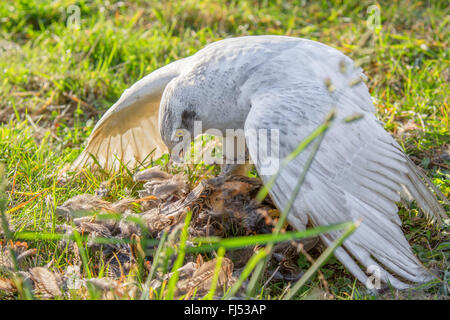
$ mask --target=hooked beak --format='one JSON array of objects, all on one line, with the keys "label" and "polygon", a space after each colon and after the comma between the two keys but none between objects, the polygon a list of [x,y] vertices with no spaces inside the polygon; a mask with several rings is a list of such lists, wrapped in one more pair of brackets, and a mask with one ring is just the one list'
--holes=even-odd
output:
[{"label": "hooked beak", "polygon": [[189,138],[190,136],[188,131],[184,129],[178,129],[172,133],[170,141],[171,146],[168,146],[169,151],[172,159],[176,162],[182,162],[182,161],[184,157],[185,151],[184,149],[188,147],[190,143],[190,139]]}]

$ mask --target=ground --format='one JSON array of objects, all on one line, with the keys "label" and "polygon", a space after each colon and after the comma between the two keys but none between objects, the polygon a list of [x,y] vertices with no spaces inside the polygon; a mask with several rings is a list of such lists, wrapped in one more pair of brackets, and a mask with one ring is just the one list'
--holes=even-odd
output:
[{"label": "ground", "polygon": [[[107,183],[108,195],[107,200],[113,202],[129,197],[137,198],[142,185],[132,180],[133,172],[124,170],[113,176],[103,173],[89,174],[61,181],[57,173],[76,158],[99,117],[115,102],[123,91],[141,77],[170,62],[194,53],[208,43],[232,36],[267,34],[297,36],[319,41],[338,49],[359,63],[368,77],[367,83],[380,119],[415,163],[424,169],[429,177],[448,199],[449,192],[449,145],[448,122],[449,58],[448,54],[449,22],[448,8],[443,1],[323,1],[308,4],[304,1],[109,1],[79,1],[22,0],[0,2],[0,162],[4,165],[5,210],[11,227],[17,232],[25,230],[51,234],[58,230],[55,208],[76,195],[93,194]],[[376,296],[369,294],[332,258],[323,266],[319,277],[314,277],[303,286],[296,298],[321,298],[324,292],[336,299],[425,298],[435,299],[446,297],[450,272],[448,268],[449,240],[446,230],[438,230],[419,215],[416,207],[406,208],[400,204],[405,235],[423,264],[438,273],[442,281],[415,291],[398,293],[389,290]],[[73,263],[71,254],[52,240],[29,239],[27,246],[36,249],[27,261],[29,267],[42,267],[51,262],[51,270],[63,270]],[[204,166],[175,168],[167,167],[167,157],[154,162],[171,173],[184,172],[191,187],[217,173],[217,168]],[[276,299],[282,296],[288,282],[282,281],[265,286],[258,294],[264,299]],[[312,261],[301,254],[296,265],[307,270]],[[316,247],[310,254],[313,260],[319,256],[321,249]],[[90,273],[83,263],[82,274]]]}]

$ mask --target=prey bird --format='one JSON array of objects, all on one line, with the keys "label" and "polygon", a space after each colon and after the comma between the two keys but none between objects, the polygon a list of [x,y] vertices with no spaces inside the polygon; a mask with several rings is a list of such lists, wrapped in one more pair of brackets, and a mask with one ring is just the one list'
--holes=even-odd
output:
[{"label": "prey bird", "polygon": [[[433,279],[433,275],[426,270],[414,254],[402,231],[396,203],[402,199],[413,200],[431,220],[439,222],[448,216],[431,189],[438,190],[404,153],[401,148],[376,118],[375,111],[362,71],[352,60],[337,50],[321,43],[305,39],[283,36],[248,36],[226,39],[212,43],[191,56],[174,62],[154,71],[124,91],[121,97],[103,116],[93,130],[85,149],[71,167],[77,169],[94,164],[93,156],[103,168],[114,169],[121,163],[134,168],[150,155],[157,157],[173,149],[180,140],[179,130],[187,131],[194,138],[194,121],[201,121],[203,130],[215,129],[224,132],[228,129],[261,130],[276,130],[279,134],[276,147],[280,160],[287,156],[313,131],[320,125],[332,109],[337,110],[336,116],[325,135],[305,177],[299,193],[287,217],[289,223],[298,230],[304,230],[309,222],[315,227],[363,218],[360,227],[335,251],[335,255],[348,270],[365,285],[369,279],[367,268],[378,268],[381,281],[401,289]],[[270,191],[270,196],[281,211],[286,205],[307,162],[311,146],[291,161],[281,171]],[[250,157],[264,182],[269,181],[271,175],[261,172],[267,160],[258,153],[269,155],[269,147],[245,137]],[[324,245],[330,245],[339,235],[339,231],[320,235]],[[344,121],[355,114],[363,116],[357,121]]]}]

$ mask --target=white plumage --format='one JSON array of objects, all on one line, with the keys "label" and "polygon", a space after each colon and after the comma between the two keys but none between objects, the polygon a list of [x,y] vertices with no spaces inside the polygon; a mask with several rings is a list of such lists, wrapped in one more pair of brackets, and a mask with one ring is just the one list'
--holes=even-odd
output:
[{"label": "white plumage", "polygon": [[[285,157],[322,122],[331,108],[337,108],[337,117],[326,134],[314,159],[288,218],[289,222],[299,230],[304,229],[309,222],[316,226],[363,218],[361,226],[335,252],[338,259],[363,283],[367,282],[366,268],[374,264],[381,269],[381,280],[398,288],[405,288],[412,282],[424,282],[432,278],[414,255],[402,232],[396,204],[401,198],[415,199],[420,208],[431,218],[439,221],[447,215],[429,188],[431,183],[406,156],[396,142],[383,128],[374,115],[374,108],[361,71],[350,59],[338,51],[320,43],[303,39],[277,36],[254,36],[228,39],[210,44],[192,56],[175,62],[153,72],[125,91],[119,100],[102,118],[93,131],[86,148],[74,164],[73,169],[91,163],[90,152],[103,167],[116,168],[119,160],[132,167],[148,158],[149,154],[159,156],[175,145],[174,132],[180,128],[192,131],[192,121],[201,119],[204,129],[278,129],[280,133],[280,158]],[[285,207],[308,157],[309,148],[283,169],[270,193],[280,210]],[[247,146],[258,172],[264,160],[257,157],[258,148],[247,140]],[[340,233],[336,232],[320,236],[326,245],[330,244]],[[345,117],[362,114],[362,120],[344,124]],[[270,176],[261,176],[266,183]]]}]

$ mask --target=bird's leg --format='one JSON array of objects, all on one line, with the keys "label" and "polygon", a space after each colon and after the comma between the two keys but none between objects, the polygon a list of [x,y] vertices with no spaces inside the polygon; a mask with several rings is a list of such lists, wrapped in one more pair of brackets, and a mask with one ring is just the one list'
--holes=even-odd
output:
[{"label": "bird's leg", "polygon": [[218,176],[241,175],[246,176],[252,165],[249,162],[249,157],[248,150],[245,144],[245,137],[243,138],[236,136],[230,137],[225,137],[223,141],[223,162],[220,175]]}]

